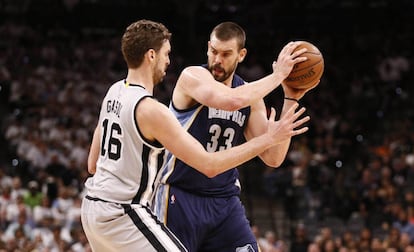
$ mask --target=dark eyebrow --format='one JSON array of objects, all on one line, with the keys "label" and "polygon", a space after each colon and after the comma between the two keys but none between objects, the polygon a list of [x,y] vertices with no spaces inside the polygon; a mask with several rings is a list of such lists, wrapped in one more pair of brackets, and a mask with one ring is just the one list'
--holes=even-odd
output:
[{"label": "dark eyebrow", "polygon": [[[216,51],[220,51],[218,50],[213,46],[210,44],[211,48]],[[232,52],[232,49],[228,49],[230,50],[226,50],[223,52]]]}]

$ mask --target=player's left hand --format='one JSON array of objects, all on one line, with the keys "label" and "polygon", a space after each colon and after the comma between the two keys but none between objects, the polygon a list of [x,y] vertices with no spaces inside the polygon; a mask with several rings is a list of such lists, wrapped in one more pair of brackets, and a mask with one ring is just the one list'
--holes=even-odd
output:
[{"label": "player's left hand", "polygon": [[285,96],[286,97],[295,98],[293,99],[299,100],[309,91],[318,86],[318,85],[320,81],[317,81],[319,82],[315,85],[309,88],[305,89],[299,89],[293,88],[283,83],[282,81],[282,85]]}]

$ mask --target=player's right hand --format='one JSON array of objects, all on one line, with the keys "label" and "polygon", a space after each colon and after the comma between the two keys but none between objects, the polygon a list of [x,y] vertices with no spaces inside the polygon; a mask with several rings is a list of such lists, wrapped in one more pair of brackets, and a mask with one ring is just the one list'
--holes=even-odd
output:
[{"label": "player's right hand", "polygon": [[307,51],[306,47],[296,51],[294,50],[302,43],[299,41],[295,42],[291,41],[283,47],[278,56],[277,60],[273,62],[272,66],[273,70],[273,72],[279,75],[283,79],[284,79],[289,75],[293,68],[295,64],[307,60],[307,57],[300,57],[300,55]]},{"label": "player's right hand", "polygon": [[271,108],[271,112],[268,121],[268,128],[267,133],[272,140],[274,145],[276,145],[290,139],[291,137],[302,134],[308,131],[308,127],[303,125],[310,120],[310,116],[306,116],[301,118],[299,117],[307,110],[303,107],[302,107],[296,111],[296,110],[300,104],[295,104],[290,107],[288,111],[282,115],[278,121],[275,121],[276,112],[274,108]]}]

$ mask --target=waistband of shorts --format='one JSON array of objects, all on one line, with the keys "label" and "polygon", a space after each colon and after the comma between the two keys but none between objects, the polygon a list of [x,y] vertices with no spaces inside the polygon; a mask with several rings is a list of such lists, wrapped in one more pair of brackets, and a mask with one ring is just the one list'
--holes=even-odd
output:
[{"label": "waistband of shorts", "polygon": [[[95,197],[94,197],[87,195],[86,194],[85,198],[92,201],[100,201],[102,202],[116,204],[121,206],[127,211],[131,210],[132,208],[131,209],[131,204],[123,204],[109,201]],[[149,206],[145,206],[140,204],[135,204],[140,206],[142,207],[149,208]],[[135,205],[134,203],[133,205]]]},{"label": "waistband of shorts", "polygon": [[109,203],[115,203],[113,202],[107,201],[96,197],[92,197],[88,195],[86,195],[85,198],[89,200],[95,201],[99,201]]}]

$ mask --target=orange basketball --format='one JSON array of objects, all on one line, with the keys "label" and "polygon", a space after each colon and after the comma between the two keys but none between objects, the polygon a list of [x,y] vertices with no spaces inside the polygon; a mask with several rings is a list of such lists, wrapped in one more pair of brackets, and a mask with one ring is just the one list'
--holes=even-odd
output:
[{"label": "orange basketball", "polygon": [[324,70],[324,61],[323,57],[321,53],[317,47],[311,43],[306,41],[299,41],[302,42],[295,50],[296,51],[302,48],[307,48],[306,52],[300,55],[308,58],[307,60],[296,64],[289,75],[284,81],[285,84],[293,88],[301,89],[305,89],[313,87],[318,84]]}]

